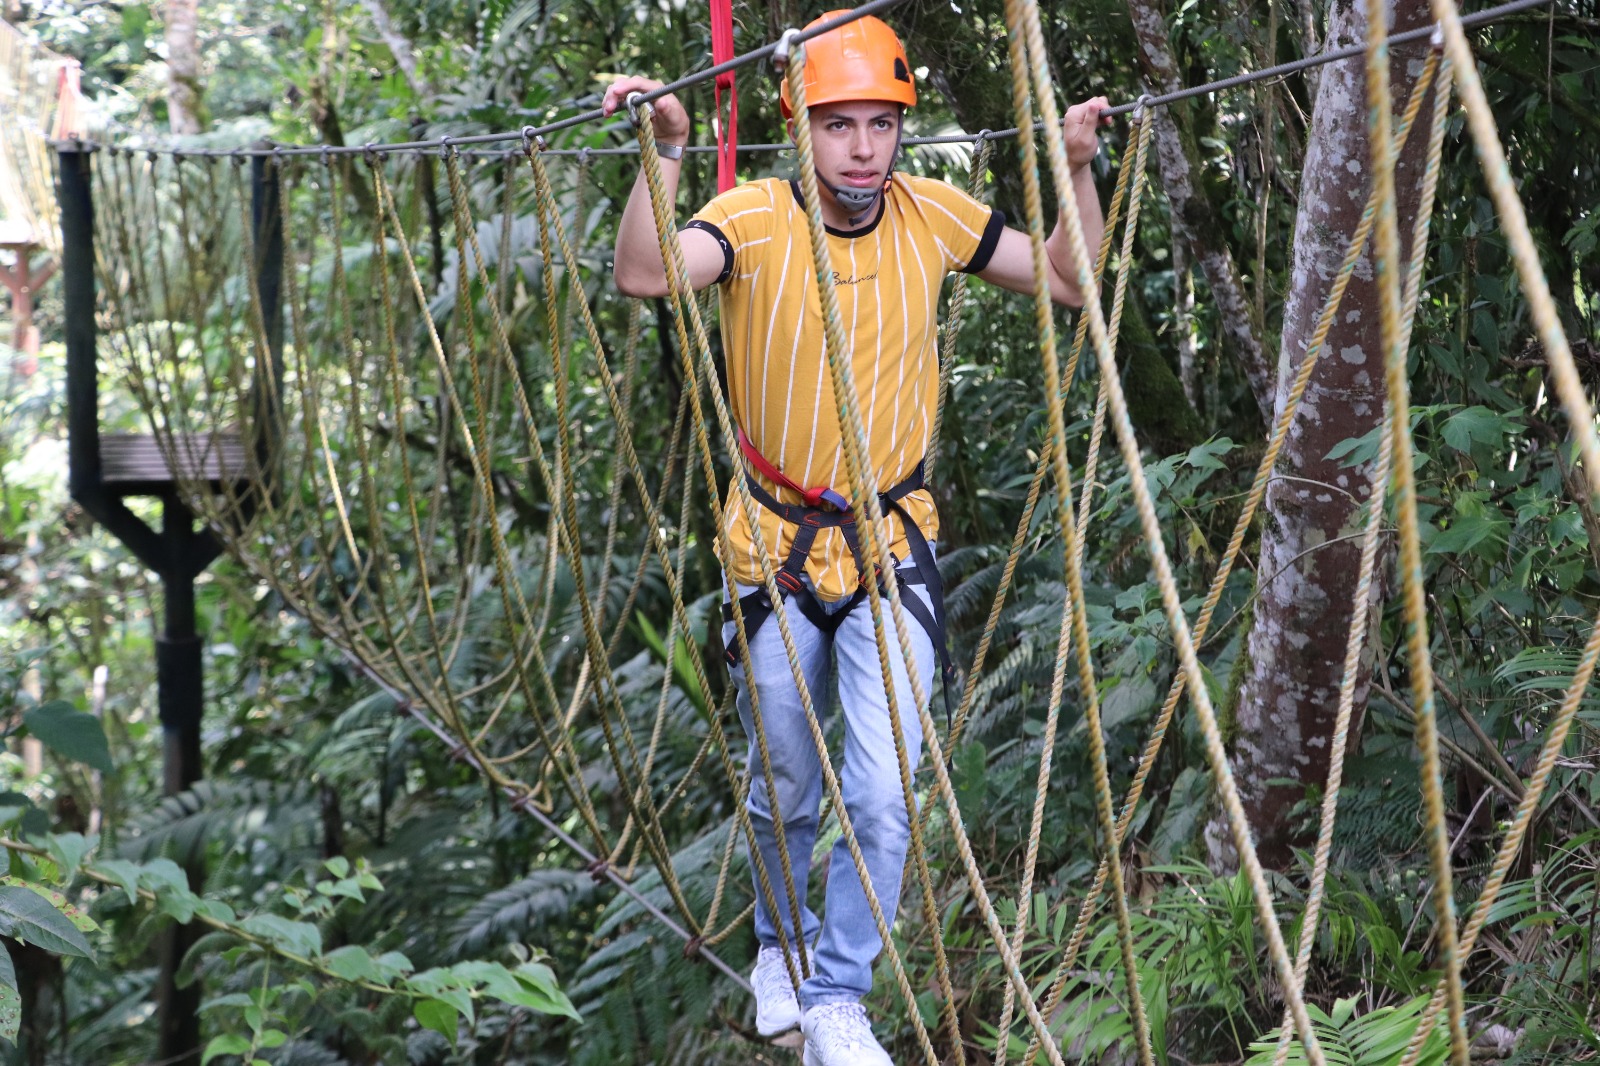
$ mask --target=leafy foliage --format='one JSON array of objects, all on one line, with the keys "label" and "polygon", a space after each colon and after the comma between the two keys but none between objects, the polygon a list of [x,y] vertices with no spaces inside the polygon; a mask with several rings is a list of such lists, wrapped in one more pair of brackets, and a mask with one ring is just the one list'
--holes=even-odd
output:
[{"label": "leafy foliage", "polygon": [[[31,987],[29,1050],[106,1063],[156,1058],[147,1025],[158,937],[168,920],[226,909],[259,944],[221,931],[191,952],[183,976],[204,982],[212,1054],[285,1062],[750,1062],[748,1000],[484,786],[252,571],[225,561],[198,588],[207,641],[207,780],[163,797],[152,660],[159,598],[149,575],[74,509],[65,492],[61,346],[47,343],[37,374],[0,372],[0,700],[8,736],[44,741],[42,769],[0,760],[0,812],[29,839],[54,841],[55,891],[91,902],[96,963],[74,960]],[[1574,669],[1594,611],[1600,526],[1584,506],[1510,261],[1464,139],[1450,138],[1413,363],[1428,584],[1463,910],[1477,888],[1510,806],[1484,779],[1515,788]],[[488,729],[481,753],[531,781],[557,782],[523,692],[496,708],[484,694],[521,653],[493,571],[463,549],[473,528],[497,521],[514,541],[522,593],[547,606],[538,646],[565,694],[585,667],[574,564],[622,626],[615,663],[621,727],[652,749],[665,846],[694,915],[705,916],[730,853],[720,919],[731,922],[750,899],[742,840],[727,852],[734,798],[705,744],[723,692],[709,618],[721,594],[704,507],[647,530],[632,487],[620,496],[616,551],[601,549],[617,443],[585,340],[568,347],[583,555],[548,570],[550,500],[509,445],[491,454],[501,513],[469,514],[474,485],[420,332],[400,338],[419,409],[403,452],[419,469],[418,511],[433,540],[382,542],[419,591],[409,618],[418,642],[448,651],[422,677],[464,695],[455,710]],[[572,114],[619,70],[674,74],[708,62],[704,21],[693,8],[564,0],[302,6],[206,0],[200,8],[213,127],[195,146],[469,135]],[[1389,609],[1374,632],[1374,688],[1349,765],[1311,995],[1328,1048],[1352,1061],[1384,1061],[1434,980],[1432,957],[1401,623]],[[1263,1047],[1282,1010],[1241,884],[1198,866],[1212,783],[1192,717],[1180,711],[1127,848],[1142,974],[1163,1061],[1242,1061]],[[1576,835],[1596,797],[1594,696],[1585,695],[1575,736],[1468,977],[1479,1014],[1524,1032],[1512,1062],[1571,1062],[1593,1052],[1594,839]],[[1031,307],[978,288],[969,303],[936,460],[952,649],[970,664],[1044,435]],[[1566,324],[1593,383],[1597,303],[1594,118],[1592,10],[1564,2],[1536,24],[1510,24],[1482,36],[1487,76]],[[1168,205],[1152,191],[1136,248],[1135,301],[1160,360],[1178,369],[1180,340],[1191,341],[1200,444],[1160,456],[1157,418],[1139,423],[1181,587],[1194,606],[1236,515],[1262,435],[1203,282],[1188,318]],[[1013,891],[1025,846],[1062,614],[1061,533],[1048,486],[1031,525],[952,771],[977,864],[998,899]],[[1114,787],[1123,789],[1175,665],[1120,458],[1106,454],[1093,493],[1087,591]],[[1269,350],[1285,293],[1306,85],[1195,103],[1202,180],[1225,208],[1226,239],[1251,278]],[[1045,805],[1037,897],[1027,903],[1026,973],[1037,985],[1049,978],[1099,850],[1080,700],[1069,674]],[[926,89],[908,132],[1007,127],[1008,80],[999,0],[898,10]],[[478,242],[509,293],[507,323],[544,447],[554,450],[552,339],[540,305],[547,265],[525,185],[502,200],[500,161],[464,166]],[[33,28],[85,62],[90,84],[131,125],[165,118],[159,10],[145,3],[49,3],[29,7]],[[915,973],[929,974],[934,934],[951,946],[967,1039],[993,1045],[1001,983],[936,808],[930,816],[938,927],[908,901],[894,932]],[[489,349],[488,295],[457,253],[442,168],[395,160],[396,197],[424,288],[454,350]],[[346,180],[347,230],[333,233],[316,197],[290,197],[309,349],[343,353],[332,251],[342,254],[348,291],[370,291],[396,251],[369,241],[358,182]],[[1188,3],[1172,12],[1172,39],[1189,80],[1258,68],[1316,47],[1283,15]],[[1144,88],[1124,5],[1095,0],[1047,14],[1047,42],[1066,91],[1130,99]],[[147,324],[218,360],[183,364],[195,396],[227,390],[245,346],[239,293],[204,275],[151,283],[162,309]],[[635,173],[623,158],[595,156],[580,189],[576,169],[555,170],[560,209],[579,237],[579,275],[608,343],[626,335],[627,310],[604,283],[612,226]],[[1087,1062],[1130,1047],[1120,956],[1102,920],[1070,985],[1062,1042]],[[681,387],[669,317],[646,312],[634,417],[647,470],[662,470]],[[579,703],[573,717],[582,788],[613,838],[631,815],[594,703]],[[372,616],[358,560],[340,545],[326,566],[310,541],[272,545],[314,578],[313,603]],[[1227,588],[1202,658],[1220,707],[1239,664],[1255,577],[1242,571]],[[694,627],[668,648],[666,580],[645,536],[690,553],[684,579]],[[218,259],[243,261],[237,202],[192,188]],[[739,4],[738,46],[750,48],[822,7]],[[780,140],[783,126],[762,81],[743,77],[742,134]],[[883,991],[871,1004],[897,1056],[911,1049],[909,1010],[936,1012]],[[1087,366],[1069,395],[1071,458],[1082,466],[1096,387]],[[1003,145],[986,196],[1017,217],[1019,162]],[[92,821],[115,889],[70,879]],[[559,147],[613,146],[632,135],[620,120],[563,133]],[[105,429],[147,429],[127,390],[106,389]],[[966,166],[959,152],[922,150],[904,165],[946,176]],[[643,851],[635,887],[670,914],[677,909]],[[152,226],[144,261],[182,252],[177,224]],[[319,958],[339,980],[307,977],[267,947]],[[428,555],[451,555],[453,580],[419,593]],[[754,951],[744,924],[715,947],[735,967]],[[1276,882],[1285,918],[1298,915],[1302,867]],[[1107,189],[1126,140],[1112,133],[1095,177]],[[47,291],[38,316],[48,338],[61,335],[61,304]],[[404,982],[421,995],[349,992],[350,981]],[[685,204],[710,196],[709,175],[685,167]],[[1376,450],[1369,436],[1336,450],[1353,471]],[[782,157],[745,155],[745,175],[786,172]],[[339,516],[323,493],[298,502],[333,528]],[[559,977],[586,1024],[577,1028],[550,993]],[[329,377],[316,401],[348,404],[347,379]],[[353,539],[386,536],[351,505]],[[709,92],[687,95],[708,143]],[[709,702],[692,678],[697,657],[714,679]],[[205,866],[203,892],[189,892],[188,866]],[[384,892],[350,878],[363,861]],[[0,897],[45,912],[8,883]],[[177,310],[215,296],[191,322]],[[382,329],[357,322],[359,347]]]}]

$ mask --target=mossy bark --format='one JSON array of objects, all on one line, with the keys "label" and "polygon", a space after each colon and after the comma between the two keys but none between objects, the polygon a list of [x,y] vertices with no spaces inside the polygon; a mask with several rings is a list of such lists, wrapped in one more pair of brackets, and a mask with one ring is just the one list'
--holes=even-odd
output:
[{"label": "mossy bark", "polygon": [[[1354,603],[1359,566],[1362,508],[1370,493],[1370,469],[1351,469],[1327,457],[1339,442],[1374,430],[1381,420],[1385,390],[1375,266],[1370,242],[1355,271],[1285,444],[1264,502],[1258,568],[1261,582],[1248,646],[1249,672],[1239,699],[1237,740],[1231,753],[1240,793],[1264,865],[1282,869],[1293,861],[1293,848],[1306,842],[1289,816],[1308,789],[1326,781],[1352,610],[1371,606]],[[1309,347],[1337,270],[1361,218],[1371,170],[1363,66],[1352,63],[1330,65],[1322,75],[1302,176],[1281,345],[1279,406]],[[1397,209],[1404,246],[1408,244],[1418,205],[1428,139],[1425,126],[1409,139],[1396,170]],[[1336,0],[1331,13],[1329,47],[1358,43],[1365,38],[1365,11],[1356,0]],[[1392,49],[1391,78],[1394,101],[1404,102],[1420,72],[1425,45]],[[1427,0],[1395,0],[1393,30],[1398,33],[1429,22]],[[1231,838],[1216,821],[1208,830],[1214,864],[1225,868],[1236,861]],[[1364,705],[1370,662],[1357,678],[1356,707]],[[1431,114],[1431,101],[1424,101],[1421,115]]]},{"label": "mossy bark", "polygon": [[1169,353],[1163,352],[1149,320],[1142,300],[1130,289],[1120,328],[1117,355],[1132,422],[1136,431],[1157,454],[1168,455],[1194,447],[1205,439],[1205,428],[1187,398]]}]

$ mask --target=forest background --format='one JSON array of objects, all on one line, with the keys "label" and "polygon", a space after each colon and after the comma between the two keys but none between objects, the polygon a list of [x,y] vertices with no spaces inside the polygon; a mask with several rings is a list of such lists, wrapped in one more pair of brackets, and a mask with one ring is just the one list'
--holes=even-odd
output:
[{"label": "forest background", "polygon": [[[15,1062],[153,1062],[158,948],[173,917],[228,915],[187,959],[211,1052],[275,1062],[786,1062],[754,1039],[749,1000],[506,804],[243,567],[220,561],[199,587],[208,698],[202,784],[164,799],[153,674],[159,583],[67,499],[61,301],[54,287],[40,298],[41,358],[0,367],[0,729],[0,810],[13,840],[11,873],[81,907],[79,938],[6,940],[16,971]],[[1470,906],[1596,610],[1600,536],[1504,242],[1458,116],[1451,117],[1411,360],[1428,596],[1459,903]],[[674,77],[709,65],[707,14],[690,4],[569,0],[89,3],[6,1],[6,18],[80,61],[114,139],[168,131],[196,149],[253,143],[356,144],[512,129],[589,108],[614,74]],[[1270,425],[1367,191],[1360,63],[1350,62],[1161,110],[1120,347],[1135,417],[1184,593],[1196,607],[1234,521]],[[1299,914],[1317,821],[1381,396],[1375,286],[1361,268],[1257,526],[1201,652],[1283,914]],[[1392,1063],[1437,975],[1404,640],[1388,547],[1361,676],[1319,951],[1309,986],[1329,1038],[1360,1063]],[[1282,1003],[1216,810],[1197,725],[1183,715],[1156,768],[1127,861],[1160,1061],[1175,1064],[1269,1061]],[[1595,703],[1588,703],[1468,976],[1480,1053],[1520,1064],[1594,1061],[1599,884]],[[1600,12],[1590,0],[1563,0],[1472,37],[1563,320],[1590,388],[1600,377],[1595,140],[1600,128]],[[1030,305],[979,284],[969,300],[937,454],[945,571],[957,662],[970,662],[1046,429]],[[1361,8],[1346,0],[1162,7],[1154,0],[1086,0],[1046,12],[1054,78],[1071,100],[1102,92],[1118,102],[1360,41]],[[1040,506],[953,774],[980,865],[997,899],[1016,892],[1064,594],[1053,508]],[[1105,456],[1086,568],[1114,786],[1123,788],[1176,665],[1120,461]],[[920,1],[887,16],[907,41],[922,93],[908,134],[966,133],[1012,126],[1002,4]],[[1087,738],[1069,685],[1024,953],[1031,978],[1047,981],[1098,854]],[[662,683],[670,695],[657,772],[676,782],[700,748],[703,715],[674,655],[699,654],[720,675],[713,625],[667,655],[663,574],[651,560],[617,662],[637,727],[648,734]],[[1002,980],[947,844],[931,857],[969,1062],[993,1057]],[[607,279],[613,226],[638,162],[625,155],[558,172],[557,194],[580,239],[581,281],[615,337],[629,314]],[[1061,1012],[1063,1045],[1077,1062],[1132,1061],[1110,927],[1094,938]],[[669,826],[681,882],[702,910],[715,892],[732,806],[724,781],[695,775]],[[417,225],[416,262],[437,307],[454,305],[459,272],[441,169],[416,162],[397,191]],[[526,188],[512,203],[513,342],[530,350],[546,342],[537,220]],[[667,308],[657,303],[643,317],[638,422],[668,427],[682,387]],[[610,522],[613,449],[597,415],[574,485],[585,514]],[[688,600],[704,623],[720,595],[707,513],[689,514]],[[816,4],[734,4],[741,52],[821,13]],[[740,74],[742,140],[783,139],[769,70]],[[558,576],[548,657],[569,682],[580,670],[581,631],[568,580]],[[508,522],[537,543],[551,510],[539,482],[507,461]],[[1023,193],[1014,141],[998,144],[983,196],[1018,220]],[[970,150],[962,144],[909,152],[906,168],[963,182]],[[1080,475],[1096,386],[1086,370],[1070,394],[1074,473]],[[902,951],[925,974],[935,932],[910,904],[895,932]],[[584,783],[609,822],[627,818],[614,780],[599,760]],[[909,1007],[884,991],[879,1033],[910,1055]],[[611,568],[618,605],[643,549],[626,543],[584,565]],[[621,120],[567,131],[561,148],[632,143]],[[685,168],[683,210],[714,194],[714,169],[706,155]],[[1118,124],[1095,168],[1106,198],[1131,141]],[[1401,161],[1402,228],[1416,208],[1421,136]],[[106,428],[148,428],[132,396],[108,395]],[[792,173],[792,154],[744,155],[741,177]],[[685,93],[700,144],[712,143],[710,90]],[[498,188],[470,188],[485,233],[500,231]],[[525,748],[530,729],[510,718],[490,743],[497,754]],[[1424,51],[1397,52],[1396,99],[1404,99]],[[750,901],[740,855],[722,907],[735,915]],[[1426,3],[1396,0],[1396,29],[1426,24]],[[739,965],[754,951],[743,927],[717,949]],[[579,420],[601,403],[596,380],[576,381]],[[205,882],[186,887],[170,861],[204,864]],[[914,1006],[932,1026],[939,1012],[931,982]],[[312,287],[307,307],[332,307],[329,290]]]}]

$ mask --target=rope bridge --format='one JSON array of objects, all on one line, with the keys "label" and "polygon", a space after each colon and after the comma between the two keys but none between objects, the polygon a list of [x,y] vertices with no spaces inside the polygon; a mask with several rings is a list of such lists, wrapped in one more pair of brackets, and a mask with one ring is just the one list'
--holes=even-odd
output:
[{"label": "rope bridge", "polygon": [[[585,227],[590,158],[558,171],[540,131],[522,130],[515,150],[478,155],[466,139],[340,151],[270,147],[224,154],[62,146],[62,189],[96,194],[92,239],[108,351],[149,420],[170,488],[244,567],[486,780],[614,883],[643,901],[635,874],[647,863],[671,906],[650,910],[702,957],[742,982],[715,950],[752,912],[726,903],[742,839],[767,907],[799,921],[799,896],[775,811],[780,869],[763,865],[743,803],[751,784],[727,730],[732,695],[708,675],[698,639],[722,598],[691,594],[734,506],[756,527],[756,503],[724,458],[739,454],[707,327],[712,303],[691,293],[649,120],[638,122],[638,144],[671,289],[659,368],[644,364],[645,306],[598,300]],[[1203,602],[1192,620],[1182,607],[1115,359],[1147,178],[1151,99],[1133,107],[1132,128],[1098,253],[1090,257],[1072,196],[1061,203],[1083,291],[1113,294],[1087,303],[1063,358],[1048,294],[1038,139],[1019,138],[1048,434],[951,722],[941,732],[913,669],[914,706],[897,705],[890,664],[913,653],[896,583],[866,584],[912,833],[911,867],[927,933],[926,951],[893,938],[867,873],[817,714],[809,715],[829,806],[861,879],[924,1062],[966,1061],[942,929],[967,906],[977,915],[1004,982],[996,1061],[1006,1062],[1014,1032],[1028,1042],[1021,1062],[1065,1062],[1055,1019],[1107,896],[1139,1062],[1154,1064],[1122,854],[1148,778],[1187,694],[1286,1006],[1277,1064],[1298,1040],[1309,1063],[1326,1063],[1303,995],[1326,875],[1367,610],[1354,609],[1307,911],[1292,955],[1232,777],[1196,647],[1205,638],[1358,261],[1374,241],[1388,397],[1364,523],[1357,607],[1367,603],[1388,499],[1393,501],[1442,977],[1403,1060],[1416,1064],[1442,1010],[1452,1062],[1468,1063],[1461,972],[1528,830],[1600,652],[1600,625],[1592,632],[1477,902],[1458,931],[1444,815],[1416,512],[1406,363],[1453,84],[1460,98],[1590,483],[1600,493],[1600,437],[1555,313],[1453,0],[1435,0],[1438,35],[1397,122],[1392,118],[1383,7],[1373,4],[1366,48],[1375,183]],[[975,859],[950,772],[950,756],[981,707],[992,641],[1044,496],[1053,494],[1064,594],[1026,847],[1014,888],[1014,924]],[[1108,765],[1082,571],[1107,427],[1127,475],[1179,667],[1122,796]],[[1059,957],[1024,957],[1052,760],[1068,684],[1076,683],[1089,743],[1101,860]],[[797,34],[759,53],[787,57],[802,182],[854,515],[866,557],[893,570],[825,244]],[[1057,189],[1071,187],[1039,14],[1034,0],[1006,0],[1016,129],[1043,129],[1044,162]],[[697,907],[676,864],[686,801],[703,774],[720,777],[730,815],[709,906]],[[1401,261],[1393,178],[1394,156],[1411,136],[1427,137],[1427,167],[1408,261]],[[1088,450],[1072,456],[1064,405],[1086,353],[1100,372]],[[964,275],[952,290],[941,345],[941,398],[948,388],[968,296]],[[629,628],[650,633],[660,676],[622,654]],[[903,715],[917,715],[930,757],[917,771],[899,733]],[[813,701],[784,611],[774,613],[806,709]],[[758,767],[772,797],[773,766],[752,687]],[[964,884],[941,902],[930,857],[943,855]],[[447,219],[428,227],[435,166],[443,169]],[[968,188],[982,190],[992,135],[977,139]],[[751,669],[740,600],[730,584],[738,655]],[[782,599],[765,544],[757,552],[767,596]],[[936,987],[938,1019],[925,1020],[917,992]],[[810,970],[803,943],[789,961],[796,986]]]}]

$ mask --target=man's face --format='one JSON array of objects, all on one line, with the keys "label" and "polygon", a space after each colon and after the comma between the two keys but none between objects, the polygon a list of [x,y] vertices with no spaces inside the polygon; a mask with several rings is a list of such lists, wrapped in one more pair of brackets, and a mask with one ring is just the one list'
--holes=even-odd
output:
[{"label": "man's face", "polygon": [[900,104],[884,101],[856,101],[820,105],[810,111],[813,152],[820,178],[836,186],[866,190],[880,188],[889,171],[899,139],[901,112]]}]

